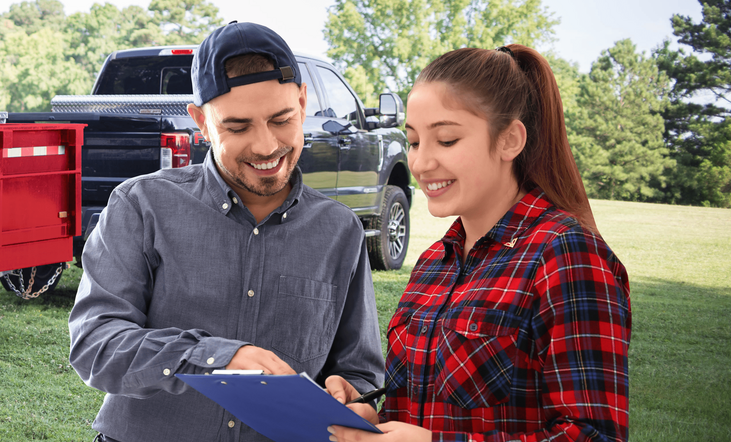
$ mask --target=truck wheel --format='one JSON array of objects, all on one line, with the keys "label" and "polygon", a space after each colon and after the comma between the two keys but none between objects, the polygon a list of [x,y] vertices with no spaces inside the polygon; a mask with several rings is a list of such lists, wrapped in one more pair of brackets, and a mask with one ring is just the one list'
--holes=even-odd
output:
[{"label": "truck wheel", "polygon": [[[44,265],[35,267],[35,274],[36,275],[32,275],[34,267],[17,270],[10,274],[0,277],[0,282],[7,291],[13,292],[24,299],[29,299],[37,297],[43,293],[47,293],[53,290],[60,280],[66,265],[65,263],[56,263],[58,264]],[[28,291],[31,276],[33,276],[33,282],[32,287]],[[45,290],[42,289],[48,285]],[[58,275],[55,274],[58,270]]]},{"label": "truck wheel", "polygon": [[377,270],[396,270],[401,268],[407,252],[410,230],[408,201],[402,189],[397,186],[387,185],[385,191],[379,216],[375,217],[370,228],[380,231],[380,235],[367,238],[367,244],[371,268]]}]

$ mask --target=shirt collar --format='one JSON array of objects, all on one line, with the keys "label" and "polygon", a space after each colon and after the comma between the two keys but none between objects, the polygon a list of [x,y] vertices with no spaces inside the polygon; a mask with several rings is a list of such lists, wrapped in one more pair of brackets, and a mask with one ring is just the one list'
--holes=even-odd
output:
[{"label": "shirt collar", "polygon": [[[228,185],[222,177],[217,168],[213,156],[212,149],[209,150],[203,162],[203,166],[206,171],[207,182],[207,186],[216,206],[216,209],[227,215],[234,205],[240,203],[238,196],[234,190]],[[296,205],[301,197],[304,186],[302,172],[297,164],[290,178],[290,183],[292,187],[285,201],[279,208],[275,209],[272,213],[284,213]]]},{"label": "shirt collar", "polygon": [[[519,200],[474,246],[479,247],[494,241],[502,244],[507,247],[512,248],[521,234],[527,230],[543,213],[554,207],[540,188],[536,187]],[[461,218],[457,218],[442,239],[445,251],[443,258],[447,257],[456,243],[463,245],[466,237]]]}]

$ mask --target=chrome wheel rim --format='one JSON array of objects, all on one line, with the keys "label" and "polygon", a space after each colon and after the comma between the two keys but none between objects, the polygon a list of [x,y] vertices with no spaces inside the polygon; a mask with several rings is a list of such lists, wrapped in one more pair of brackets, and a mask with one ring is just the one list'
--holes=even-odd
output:
[{"label": "chrome wheel rim", "polygon": [[396,202],[391,207],[389,212],[388,231],[388,244],[389,254],[392,259],[397,260],[400,256],[404,248],[404,244],[406,236],[406,215],[404,207],[400,203]]}]

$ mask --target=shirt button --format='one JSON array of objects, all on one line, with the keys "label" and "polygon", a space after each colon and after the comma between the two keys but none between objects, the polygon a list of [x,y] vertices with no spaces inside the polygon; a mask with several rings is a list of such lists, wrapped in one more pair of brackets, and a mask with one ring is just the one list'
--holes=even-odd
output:
[{"label": "shirt button", "polygon": [[238,204],[238,201],[236,197],[235,196],[232,200],[234,204]]},{"label": "shirt button", "polygon": [[287,214],[286,211],[283,215],[283,219],[286,219],[287,218]]},{"label": "shirt button", "polygon": [[424,325],[421,330],[422,333],[426,333],[428,329],[429,328],[425,325]]},{"label": "shirt button", "polygon": [[235,426],[235,422],[232,420],[231,419],[228,423],[228,427],[231,428],[233,428]]},{"label": "shirt button", "polygon": [[259,232],[258,228],[254,228],[253,233],[255,234],[253,235],[258,235],[259,233]]},{"label": "shirt button", "polygon": [[215,362],[215,359],[212,357],[211,357],[209,358],[208,358],[207,362],[210,366],[211,365]]},{"label": "shirt button", "polygon": [[248,297],[253,297],[255,294],[253,290],[249,290],[247,293]]},{"label": "shirt button", "polygon": [[475,323],[471,323],[469,326],[469,330],[473,332],[476,332],[478,329],[478,325]]},{"label": "shirt button", "polygon": [[223,202],[222,207],[224,210],[228,209],[229,206],[228,203],[224,203]]},{"label": "shirt button", "polygon": [[169,376],[171,372],[170,369],[167,368],[163,370],[163,373],[165,376]]}]

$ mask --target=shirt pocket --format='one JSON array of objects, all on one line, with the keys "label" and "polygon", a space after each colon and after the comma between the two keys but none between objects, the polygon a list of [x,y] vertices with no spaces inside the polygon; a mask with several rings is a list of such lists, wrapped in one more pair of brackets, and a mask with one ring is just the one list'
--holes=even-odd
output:
[{"label": "shirt pocket", "polygon": [[436,358],[437,370],[436,387],[438,395],[451,404],[467,409],[494,406],[508,401],[510,393],[517,352],[516,343],[519,319],[504,311],[478,307],[472,307],[455,312],[443,321],[441,335],[438,340]]},{"label": "shirt pocket", "polygon": [[337,326],[336,322],[336,286],[328,283],[297,277],[281,276],[279,282],[278,298],[276,305],[276,312],[274,336],[272,348],[298,362],[304,362],[327,355],[329,353]]},{"label": "shirt pocket", "polygon": [[398,308],[391,319],[389,323],[387,334],[388,344],[388,353],[386,359],[386,373],[385,386],[389,392],[405,386],[406,386],[408,377],[407,368],[408,354],[407,350],[408,346],[408,327],[413,315],[413,310],[409,308]]}]

